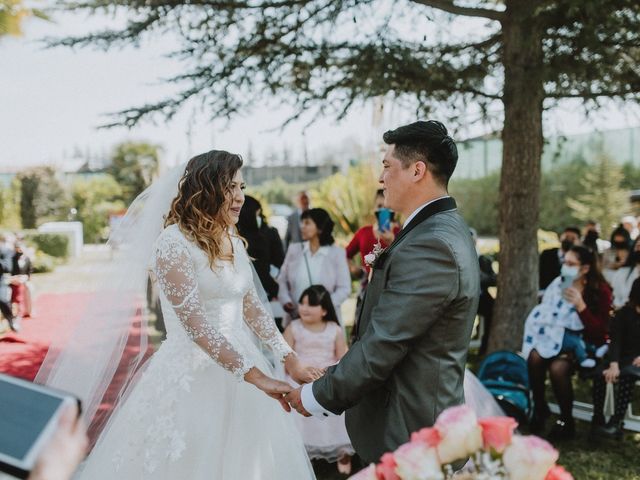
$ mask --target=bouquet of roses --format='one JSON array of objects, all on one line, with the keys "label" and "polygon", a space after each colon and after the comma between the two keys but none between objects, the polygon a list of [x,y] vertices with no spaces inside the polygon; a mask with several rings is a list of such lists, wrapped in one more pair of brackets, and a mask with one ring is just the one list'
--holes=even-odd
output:
[{"label": "bouquet of roses", "polygon": [[[478,420],[470,407],[464,405],[443,410],[433,427],[423,429],[413,434],[410,442],[400,446],[395,452],[383,455],[379,464],[373,464],[351,477],[351,480],[444,480],[448,479],[469,480],[573,480],[573,476],[562,467],[555,464],[559,454],[547,441],[535,436],[521,436],[513,433],[518,423],[510,417],[489,417]],[[466,458],[470,459],[462,470],[454,473],[452,463]]]}]

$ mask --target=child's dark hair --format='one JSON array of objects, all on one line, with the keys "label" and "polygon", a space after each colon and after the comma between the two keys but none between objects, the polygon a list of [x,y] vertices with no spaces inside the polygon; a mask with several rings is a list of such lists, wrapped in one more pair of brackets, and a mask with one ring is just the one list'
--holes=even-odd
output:
[{"label": "child's dark hair", "polygon": [[339,324],[336,312],[329,293],[323,285],[312,285],[303,291],[299,299],[299,303],[301,304],[304,297],[307,296],[307,301],[310,306],[320,306],[327,312],[322,319],[326,321],[332,321]]}]

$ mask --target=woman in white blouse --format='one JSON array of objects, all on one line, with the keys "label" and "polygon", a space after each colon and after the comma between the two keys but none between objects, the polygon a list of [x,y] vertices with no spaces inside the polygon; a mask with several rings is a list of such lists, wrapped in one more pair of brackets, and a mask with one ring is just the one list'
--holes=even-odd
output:
[{"label": "woman in white blouse", "polygon": [[328,290],[339,318],[341,305],[347,299],[351,292],[351,282],[345,249],[334,244],[334,239],[332,235],[334,223],[325,209],[313,208],[301,213],[301,231],[303,242],[290,244],[278,277],[279,289],[278,298],[288,316],[283,322],[283,326],[287,325],[292,318],[297,318],[297,307],[300,295],[308,287],[315,284],[321,284]]},{"label": "woman in white blouse", "polygon": [[613,307],[617,310],[622,307],[627,303],[632,284],[640,275],[640,242],[636,239],[633,244],[624,266],[615,271],[610,279],[614,297],[613,302]]}]

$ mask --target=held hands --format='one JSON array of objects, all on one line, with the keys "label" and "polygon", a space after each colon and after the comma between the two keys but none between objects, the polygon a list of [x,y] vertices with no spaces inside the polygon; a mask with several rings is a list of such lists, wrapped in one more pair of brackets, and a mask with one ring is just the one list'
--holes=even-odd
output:
[{"label": "held hands", "polygon": [[[607,383],[616,383],[620,374],[619,366],[617,362],[611,362],[609,368],[603,371],[603,374]],[[636,361],[640,359],[640,356],[634,360],[634,365]]]},{"label": "held hands", "polygon": [[582,295],[577,289],[573,287],[569,287],[563,291],[563,295],[566,300],[575,306],[575,307],[578,312],[582,312],[586,307],[586,305],[582,297]]},{"label": "held hands", "polygon": [[308,366],[301,363],[296,355],[291,354],[286,357],[285,362],[285,368],[293,380],[299,384],[311,383],[324,375],[325,371],[324,369]]},{"label": "held hands", "polygon": [[303,406],[301,399],[301,393],[302,387],[292,390],[284,397],[286,402],[294,409],[300,414],[306,417],[310,417],[311,415]]},{"label": "held hands", "polygon": [[278,401],[286,412],[290,412],[291,410],[289,404],[285,399],[285,395],[291,391],[292,387],[288,383],[269,377],[255,367],[253,367],[244,376],[245,381],[252,384],[272,398]]}]

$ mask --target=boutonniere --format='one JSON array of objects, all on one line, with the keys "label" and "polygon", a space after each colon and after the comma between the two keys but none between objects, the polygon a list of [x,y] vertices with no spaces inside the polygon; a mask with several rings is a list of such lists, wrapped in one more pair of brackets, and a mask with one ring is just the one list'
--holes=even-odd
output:
[{"label": "boutonniere", "polygon": [[385,249],[384,249],[381,244],[379,240],[374,246],[373,250],[369,254],[365,255],[364,260],[365,264],[369,267],[373,267],[376,262]]}]

